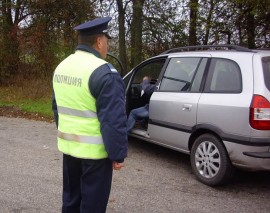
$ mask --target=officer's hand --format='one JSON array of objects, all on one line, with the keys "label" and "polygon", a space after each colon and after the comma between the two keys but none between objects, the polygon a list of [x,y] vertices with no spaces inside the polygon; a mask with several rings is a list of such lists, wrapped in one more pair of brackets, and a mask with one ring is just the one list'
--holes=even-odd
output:
[{"label": "officer's hand", "polygon": [[114,161],[113,164],[113,169],[115,170],[119,170],[125,166],[124,163],[119,163]]}]

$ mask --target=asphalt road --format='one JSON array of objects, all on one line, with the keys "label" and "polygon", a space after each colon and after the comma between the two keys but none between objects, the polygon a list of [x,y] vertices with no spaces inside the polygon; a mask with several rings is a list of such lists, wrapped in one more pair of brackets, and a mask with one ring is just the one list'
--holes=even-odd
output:
[{"label": "asphalt road", "polygon": [[[193,176],[189,162],[189,156],[135,139],[131,138],[129,142],[129,155],[126,161],[126,166],[123,170],[114,172],[112,189],[107,210],[107,213],[206,213],[214,212],[225,213],[270,213],[270,172],[261,172],[251,173],[238,171],[233,179],[228,185],[216,188],[206,186],[197,181]],[[62,155],[57,151],[56,142],[56,130],[54,124],[45,122],[34,121],[18,118],[0,117],[0,192],[0,213],[49,213],[60,212],[61,207],[62,163]]]}]

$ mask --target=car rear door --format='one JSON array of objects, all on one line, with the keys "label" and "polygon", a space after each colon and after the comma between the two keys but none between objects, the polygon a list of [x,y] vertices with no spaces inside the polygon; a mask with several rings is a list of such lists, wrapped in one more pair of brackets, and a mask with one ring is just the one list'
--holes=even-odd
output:
[{"label": "car rear door", "polygon": [[204,57],[200,56],[187,56],[171,57],[166,68],[162,74],[161,80],[158,85],[158,90],[154,92],[150,100],[148,132],[151,139],[152,139],[157,143],[170,148],[185,152],[188,152],[188,140],[193,127],[196,125],[196,121],[197,105],[201,95],[201,86],[203,78],[209,55],[204,55]]}]

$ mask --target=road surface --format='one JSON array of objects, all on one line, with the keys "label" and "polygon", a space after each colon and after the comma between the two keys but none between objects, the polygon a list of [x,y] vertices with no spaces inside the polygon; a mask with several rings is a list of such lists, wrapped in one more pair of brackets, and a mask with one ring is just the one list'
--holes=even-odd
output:
[{"label": "road surface", "polygon": [[[192,173],[188,157],[189,156],[132,138],[129,141],[129,154],[126,160],[126,166],[123,170],[114,172],[112,189],[107,210],[107,213],[203,213],[215,212],[222,213],[270,213],[270,172],[251,173],[238,171],[233,179],[228,185],[216,188],[209,187],[198,182]],[[0,140],[1,144],[0,153],[0,213],[56,213],[61,211],[62,163],[62,155],[58,151],[56,145],[56,129],[53,123],[29,120],[18,118],[9,118],[0,116]]]}]

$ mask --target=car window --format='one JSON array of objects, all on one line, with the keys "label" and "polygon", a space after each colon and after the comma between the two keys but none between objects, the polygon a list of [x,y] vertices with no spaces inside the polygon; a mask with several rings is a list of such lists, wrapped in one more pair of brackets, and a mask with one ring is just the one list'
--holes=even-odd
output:
[{"label": "car window", "polygon": [[[173,91],[177,92],[184,91],[190,91],[190,88],[192,84],[194,77],[202,60],[202,58],[196,58],[192,57],[194,58],[172,58],[169,63],[165,72],[162,80],[160,86],[160,91]],[[194,86],[194,90],[196,90],[195,85]]]},{"label": "car window", "polygon": [[240,93],[242,90],[242,81],[241,72],[238,64],[232,60],[224,59],[213,58],[210,65],[209,72],[206,83],[205,92],[218,93]]},{"label": "car window", "polygon": [[163,67],[166,61],[167,57],[163,57],[161,58],[157,58],[149,60],[135,68],[134,69],[131,73],[131,80],[127,90],[127,98],[126,100],[128,104],[127,105],[127,112],[130,112],[130,110],[143,106],[145,106],[145,104],[149,103],[149,99],[150,97],[143,95],[141,88],[141,83],[143,79],[144,76],[147,76],[151,78],[151,79],[150,83],[154,85],[155,85],[157,81]]},{"label": "car window", "polygon": [[163,59],[160,59],[149,62],[141,67],[137,70],[134,77],[132,81],[133,84],[139,84],[141,83],[144,76],[148,76],[153,80],[157,80],[164,64],[166,60],[167,59],[161,58]]},{"label": "car window", "polygon": [[208,60],[207,58],[203,58],[200,64],[193,81],[192,84],[190,91],[193,92],[198,92],[200,91],[200,87],[202,82],[203,75],[205,70],[206,64]]},{"label": "car window", "polygon": [[270,90],[270,57],[263,57],[262,60],[263,70],[264,74],[264,78],[265,84],[268,90]]}]

